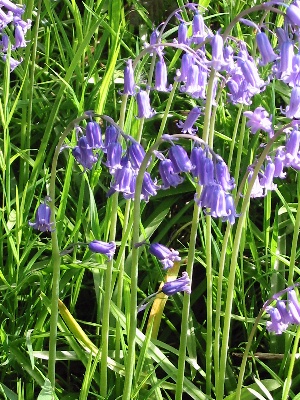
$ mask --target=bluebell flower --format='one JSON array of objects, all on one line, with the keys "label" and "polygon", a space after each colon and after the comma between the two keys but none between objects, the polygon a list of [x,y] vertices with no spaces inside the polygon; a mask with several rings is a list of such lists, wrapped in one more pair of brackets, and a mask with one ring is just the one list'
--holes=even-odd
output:
[{"label": "bluebell flower", "polygon": [[195,44],[200,44],[206,39],[207,35],[205,28],[204,20],[202,15],[197,12],[196,12],[193,18],[192,25],[192,35],[191,42]]},{"label": "bluebell flower", "polygon": [[111,174],[114,174],[117,169],[121,169],[122,167],[121,163],[123,150],[121,144],[118,142],[114,143],[110,143],[107,148],[106,151],[107,160],[105,164],[108,167]]},{"label": "bluebell flower", "polygon": [[275,170],[275,165],[269,157],[267,165],[264,172],[261,177],[260,176],[259,182],[262,188],[263,188],[266,190],[275,190],[277,186],[277,185],[273,183],[274,174]]},{"label": "bluebell flower", "polygon": [[115,254],[116,246],[115,242],[106,242],[95,240],[91,242],[90,242],[88,246],[91,251],[95,253],[99,253],[104,255],[108,257],[109,260],[111,260]]},{"label": "bluebell flower", "polygon": [[206,156],[205,157],[201,162],[201,158],[199,161],[200,165],[198,166],[196,163],[196,168],[198,180],[199,185],[213,185],[215,182],[215,168],[214,163],[212,159]]},{"label": "bluebell flower", "polygon": [[168,85],[167,76],[167,68],[164,60],[162,56],[156,64],[155,69],[155,84],[154,89],[158,91],[165,92],[171,91],[172,85]]},{"label": "bluebell flower", "polygon": [[288,6],[286,12],[286,16],[288,20],[291,24],[295,26],[300,27],[300,8],[297,2],[295,3],[293,3]]},{"label": "bluebell flower", "polygon": [[152,243],[149,248],[149,252],[157,258],[158,258],[163,266],[163,269],[168,269],[173,267],[175,261],[180,261],[181,259],[179,255],[179,252],[174,250],[175,249],[170,249],[163,245],[159,243]]},{"label": "bluebell flower", "polygon": [[168,155],[171,160],[173,164],[175,174],[176,173],[184,172],[188,172],[192,169],[192,165],[187,153],[183,147],[179,145],[174,145],[170,147]]},{"label": "bluebell flower", "polygon": [[294,160],[298,158],[299,147],[300,145],[300,133],[297,125],[289,134],[286,142],[285,149],[285,165],[290,167]]},{"label": "bluebell flower", "polygon": [[178,29],[178,43],[181,44],[187,44],[188,42],[188,31],[187,24],[183,21],[180,22]]},{"label": "bluebell flower", "polygon": [[221,157],[218,157],[218,158],[215,165],[215,172],[216,180],[222,187],[225,191],[229,191],[234,189],[235,185],[234,178],[231,178],[228,169],[227,165]]},{"label": "bluebell flower", "polygon": [[194,98],[198,98],[200,97],[200,93],[202,88],[199,85],[199,66],[195,64],[192,64],[189,68],[187,75],[186,81],[185,85],[180,86],[180,91],[186,93],[190,95]]},{"label": "bluebell flower", "polygon": [[87,142],[89,146],[90,147],[94,149],[103,147],[102,136],[101,128],[99,124],[95,121],[90,121],[87,123],[86,130],[86,136]]},{"label": "bluebell flower", "polygon": [[253,61],[252,61],[248,59],[244,59],[241,63],[240,67],[246,81],[252,86],[254,93],[255,94],[260,92],[265,84],[263,80],[260,77],[256,66]]},{"label": "bluebell flower", "polygon": [[[267,193],[265,189],[261,186],[258,175],[256,176],[251,192],[250,197],[253,198],[262,197],[266,196]],[[250,166],[249,171],[248,177],[248,181],[249,183],[252,178],[253,174],[253,170]]]},{"label": "bluebell flower", "polygon": [[275,307],[267,307],[266,311],[268,312],[271,318],[271,321],[268,321],[266,325],[268,331],[273,332],[276,334],[282,334],[288,327],[288,323],[284,323],[281,316],[280,311]]},{"label": "bluebell flower", "polygon": [[86,136],[82,136],[82,137],[78,139],[77,147],[76,145],[72,150],[72,154],[78,163],[84,167],[84,169],[91,169],[98,159],[98,157],[94,155],[92,149],[89,147]]},{"label": "bluebell flower", "polygon": [[275,53],[267,36],[264,32],[258,32],[256,36],[256,41],[258,49],[261,55],[261,60],[260,65],[264,66],[271,62],[275,61],[278,57]]},{"label": "bluebell flower", "polygon": [[151,108],[150,103],[149,94],[145,91],[141,90],[136,94],[136,98],[138,109],[138,114],[137,118],[151,118],[155,113],[154,109]]},{"label": "bluebell flower", "polygon": [[213,37],[211,41],[212,51],[212,61],[208,64],[210,65],[217,71],[219,71],[224,68],[225,64],[224,57],[223,58],[224,44],[223,39],[221,35],[220,35],[218,31]]},{"label": "bluebell flower", "polygon": [[182,277],[172,281],[166,282],[162,288],[162,292],[168,296],[170,296],[182,291],[186,292],[188,294],[192,293],[191,292],[191,282],[187,272],[182,272]]},{"label": "bluebell flower", "polygon": [[154,196],[157,194],[157,190],[161,187],[157,185],[155,180],[154,182],[148,172],[145,172],[144,174],[141,192],[141,199],[142,199],[147,202],[149,201],[150,196]]},{"label": "bluebell flower", "polygon": [[186,82],[188,77],[190,68],[194,63],[194,56],[189,53],[184,53],[181,60],[181,67],[180,71],[177,72],[177,80],[180,81]]},{"label": "bluebell flower", "polygon": [[290,100],[290,105],[286,107],[286,117],[292,119],[294,118],[299,119],[300,117],[300,86],[294,86],[292,90]]},{"label": "bluebell flower", "polygon": [[161,189],[165,190],[171,187],[176,187],[183,182],[184,179],[177,173],[174,172],[174,167],[172,161],[169,159],[163,159],[159,164],[159,171],[163,184],[161,187]]},{"label": "bluebell flower", "polygon": [[271,138],[273,135],[272,121],[272,117],[269,117],[269,115],[267,111],[262,107],[257,107],[253,112],[251,111],[246,111],[242,114],[250,119],[247,122],[246,126],[250,128],[252,134],[255,134],[258,130],[262,130],[268,133]]},{"label": "bluebell flower", "polygon": [[51,210],[49,206],[48,206],[45,201],[44,203],[40,204],[38,208],[36,214],[35,221],[33,224],[32,222],[28,222],[29,226],[30,226],[42,232],[49,231],[53,231],[52,227],[53,223],[50,222],[51,212]]},{"label": "bluebell flower", "polygon": [[179,121],[177,124],[177,125],[181,130],[182,133],[186,133],[187,132],[191,134],[195,133],[199,129],[196,127],[195,129],[193,126],[196,121],[201,113],[201,111],[200,107],[194,107],[189,113],[185,122]]},{"label": "bluebell flower", "polygon": [[20,25],[17,25],[15,29],[15,43],[13,47],[13,49],[21,48],[25,48],[27,45],[27,41],[26,43],[25,38],[24,31]]},{"label": "bluebell flower", "polygon": [[123,94],[134,95],[135,93],[135,88],[134,73],[132,63],[132,59],[129,59],[126,64],[127,64],[124,70],[124,89]]},{"label": "bluebell flower", "polygon": [[116,128],[116,127],[112,125],[108,125],[105,131],[104,144],[103,148],[103,152],[106,153],[107,151],[108,146],[112,143],[117,143],[118,141],[119,136],[119,132]]},{"label": "bluebell flower", "polygon": [[134,192],[133,188],[132,187],[132,181],[134,178],[134,171],[131,166],[131,164],[129,161],[124,165],[123,164],[122,168],[116,170],[114,175],[113,182],[111,185],[111,187],[114,191],[121,192],[129,194],[133,194]]},{"label": "bluebell flower", "polygon": [[[293,54],[292,58],[288,61],[287,69],[286,70],[281,76],[282,81],[288,84],[292,87],[298,86],[299,88],[300,84],[300,73],[299,75],[300,67],[300,55],[298,52],[297,54]],[[284,56],[284,54],[283,53],[281,56],[282,60]],[[291,52],[293,52],[293,43],[292,46]],[[286,57],[286,64],[287,62],[287,55]]]},{"label": "bluebell flower", "polygon": [[145,156],[145,151],[141,144],[135,141],[134,141],[128,146],[127,150],[128,158],[131,163],[132,168],[135,170],[139,170],[140,167]]},{"label": "bluebell flower", "polygon": [[277,147],[276,153],[274,159],[275,170],[274,171],[274,177],[278,177],[282,179],[283,179],[286,177],[286,173],[283,172],[283,170],[285,166],[285,157],[286,159],[285,151],[282,145],[278,149]]}]

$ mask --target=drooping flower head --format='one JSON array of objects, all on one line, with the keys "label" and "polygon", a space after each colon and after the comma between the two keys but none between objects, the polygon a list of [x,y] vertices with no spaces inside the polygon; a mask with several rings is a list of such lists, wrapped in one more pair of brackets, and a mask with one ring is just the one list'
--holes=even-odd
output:
[{"label": "drooping flower head", "polygon": [[187,272],[183,272],[181,277],[177,279],[172,281],[166,282],[162,288],[162,292],[168,296],[174,295],[175,294],[181,291],[183,291],[190,295],[191,291],[191,282]]},{"label": "drooping flower head", "polygon": [[92,240],[94,241],[90,242],[88,246],[91,251],[95,253],[99,253],[104,255],[108,257],[109,260],[111,260],[115,254],[116,246],[115,242],[105,242],[97,240]]},{"label": "drooping flower head", "polygon": [[53,223],[50,222],[51,213],[51,209],[50,208],[46,203],[46,201],[43,202],[45,203],[40,204],[36,212],[35,222],[33,223],[29,221],[28,224],[35,229],[36,229],[42,232],[51,231],[52,231],[52,227]]},{"label": "drooping flower head", "polygon": [[181,259],[179,255],[179,252],[174,250],[175,249],[170,249],[163,245],[159,243],[154,243],[150,245],[149,252],[157,258],[158,258],[163,266],[163,269],[167,269],[173,267],[174,262],[176,261],[180,261]]}]

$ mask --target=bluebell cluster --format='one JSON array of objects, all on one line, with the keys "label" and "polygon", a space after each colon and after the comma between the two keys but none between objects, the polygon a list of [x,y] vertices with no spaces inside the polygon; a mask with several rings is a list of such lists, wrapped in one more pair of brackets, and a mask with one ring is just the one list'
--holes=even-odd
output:
[{"label": "bluebell cluster", "polygon": [[[26,21],[22,19],[23,14],[25,10],[25,6],[20,7],[15,4],[9,0],[0,0],[0,38],[1,36],[0,45],[0,54],[3,60],[6,61],[8,50],[10,46],[12,52],[19,48],[23,48],[27,46],[27,41],[25,40],[25,36],[27,32],[31,27],[31,20],[27,19]],[[9,60],[10,66],[10,70],[13,71],[22,61],[22,59],[18,60],[10,56]],[[10,37],[9,32],[13,30],[14,36],[14,41],[10,44]]]},{"label": "bluebell cluster", "polygon": [[[286,8],[284,27],[276,29],[277,47],[273,48],[270,41],[267,26],[259,26],[248,20],[240,19],[241,23],[256,29],[256,45],[260,55],[257,60],[249,53],[247,44],[242,40],[224,35],[221,31],[213,32],[206,26],[203,16],[196,4],[190,3],[184,6],[191,16],[191,21],[187,22],[183,19],[182,7],[172,14],[178,19],[178,36],[171,42],[163,41],[163,34],[166,23],[154,30],[140,57],[136,60],[128,59],[124,69],[124,82],[123,95],[132,97],[136,100],[137,113],[136,118],[147,119],[154,117],[156,111],[151,105],[150,94],[155,91],[168,93],[176,87],[183,96],[189,96],[196,105],[190,111],[185,121],[180,121],[177,125],[182,133],[178,135],[163,134],[162,139],[168,145],[168,149],[154,151],[152,157],[156,159],[158,170],[153,169],[153,165],[144,173],[140,200],[147,201],[159,191],[180,185],[188,173],[195,184],[202,187],[200,195],[195,194],[195,201],[207,214],[233,225],[238,215],[234,199],[231,193],[236,186],[225,161],[197,136],[198,127],[201,117],[205,112],[209,78],[213,76],[212,102],[216,105],[216,94],[219,89],[225,89],[227,101],[233,104],[252,105],[252,97],[263,92],[271,80],[276,79],[291,87],[291,95],[290,102],[282,112],[283,116],[291,122],[286,126],[286,143],[274,150],[267,157],[255,180],[250,197],[261,197],[266,195],[267,191],[276,189],[274,178],[284,179],[286,175],[285,168],[290,167],[300,170],[300,133],[298,129],[300,114],[300,55],[299,50],[300,16],[300,1],[294,1],[290,6],[280,2],[274,1],[260,5],[264,11],[278,3]],[[122,193],[125,199],[133,199],[135,195],[136,179],[146,153],[141,144],[132,137],[124,133],[115,122],[107,124],[103,129],[90,113],[90,120],[85,127],[76,127],[77,143],[72,149],[72,154],[77,162],[85,171],[92,169],[99,162],[107,168],[111,176],[111,182],[107,192],[107,197],[116,192]],[[273,118],[263,107],[259,106],[253,111],[243,112],[251,133],[265,132],[266,140],[272,140],[276,133]],[[142,55],[155,56],[154,81],[151,87],[135,79],[135,67]],[[178,252],[157,243],[150,245],[150,252],[160,260],[164,269],[172,267],[174,262],[180,259]],[[170,83],[168,77],[168,68],[164,52],[167,47],[182,51],[180,66],[174,74],[174,82]],[[115,250],[114,244],[95,241],[89,245],[90,250],[104,254],[111,259]],[[50,220],[44,205],[40,205],[44,208],[38,212],[36,222],[31,225],[40,230],[51,230]],[[178,138],[187,138],[193,144],[190,153],[180,144],[174,144]],[[248,180],[252,179],[255,164],[248,167]]]}]

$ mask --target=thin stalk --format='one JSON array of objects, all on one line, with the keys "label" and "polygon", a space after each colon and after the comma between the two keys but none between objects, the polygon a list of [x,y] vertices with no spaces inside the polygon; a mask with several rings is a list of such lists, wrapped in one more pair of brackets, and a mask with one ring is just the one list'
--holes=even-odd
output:
[{"label": "thin stalk", "polygon": [[220,400],[223,399],[224,391],[224,386],[226,374],[226,367],[228,348],[230,328],[232,305],[234,293],[235,273],[236,272],[237,260],[239,252],[239,247],[241,239],[248,207],[249,207],[251,191],[257,176],[262,165],[276,140],[283,132],[283,128],[268,142],[263,151],[255,166],[252,177],[249,183],[247,191],[245,195],[241,210],[241,215],[238,221],[232,252],[231,259],[228,281],[226,303],[224,319],[223,336],[220,361],[220,365],[219,378],[216,384],[216,400]]},{"label": "thin stalk", "polygon": [[288,372],[283,389],[282,400],[287,400],[289,397],[289,392],[291,387],[292,381],[292,376],[294,368],[296,357],[297,352],[299,347],[300,333],[300,328],[298,325],[296,336],[294,342],[292,354],[290,360],[290,362]]},{"label": "thin stalk", "polygon": [[51,210],[51,216],[52,230],[51,234],[52,242],[52,266],[53,270],[52,285],[52,292],[51,309],[50,328],[49,349],[48,372],[48,377],[53,388],[55,391],[55,375],[56,353],[57,330],[58,312],[59,287],[60,277],[60,253],[56,228],[55,211],[55,187],[57,163],[61,148],[66,137],[74,128],[74,126],[83,120],[89,118],[86,114],[76,119],[69,124],[58,141],[53,158],[51,172],[49,191],[50,199],[49,205]]}]

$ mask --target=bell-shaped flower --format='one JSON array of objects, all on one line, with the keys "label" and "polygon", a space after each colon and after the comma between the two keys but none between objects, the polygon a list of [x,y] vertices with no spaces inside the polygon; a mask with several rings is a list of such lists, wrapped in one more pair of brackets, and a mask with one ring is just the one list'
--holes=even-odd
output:
[{"label": "bell-shaped flower", "polygon": [[135,141],[134,141],[128,146],[127,151],[128,157],[132,167],[135,170],[139,170],[140,167],[145,156],[145,151],[141,144]]},{"label": "bell-shaped flower", "polygon": [[219,157],[215,165],[215,175],[217,183],[219,183],[225,191],[229,191],[234,189],[235,185],[234,180],[234,178],[231,178],[228,169],[227,165],[221,157]]},{"label": "bell-shaped flower", "polygon": [[[251,192],[250,197],[253,198],[262,197],[266,196],[266,190],[261,186],[260,181],[258,176],[256,176]],[[248,181],[249,183],[252,178],[253,174],[253,169],[249,168]]]},{"label": "bell-shaped flower", "polygon": [[235,218],[240,216],[240,214],[237,214],[235,205],[234,200],[232,195],[227,193],[225,196],[226,210],[227,215],[221,218],[223,222],[228,221],[232,226],[235,222]]},{"label": "bell-shaped flower", "polygon": [[100,125],[95,121],[90,121],[87,123],[86,130],[86,136],[87,142],[89,146],[90,147],[94,149],[103,147],[102,138],[102,134]]},{"label": "bell-shaped flower", "polygon": [[110,125],[106,127],[105,134],[103,152],[106,153],[107,151],[108,146],[112,143],[117,143],[119,135],[119,132],[114,125]]},{"label": "bell-shaped flower", "polygon": [[277,78],[282,80],[287,83],[289,83],[285,80],[290,78],[289,77],[292,71],[292,65],[294,53],[294,43],[290,40],[289,39],[285,41],[280,45],[280,57],[278,62],[274,68],[276,75]]},{"label": "bell-shaped flower", "polygon": [[192,169],[192,165],[187,153],[183,147],[179,145],[174,145],[170,147],[168,155],[172,162],[174,168],[174,172],[177,173],[184,172],[188,172]]},{"label": "bell-shaped flower", "polygon": [[20,16],[24,13],[25,9],[25,6],[21,7],[18,6],[9,0],[1,0],[1,7],[4,7],[10,11],[15,15]]},{"label": "bell-shaped flower", "polygon": [[200,44],[206,39],[207,35],[206,31],[205,30],[205,26],[203,16],[197,12],[196,12],[193,18],[192,25],[192,35],[191,42],[195,44]]},{"label": "bell-shaped flower", "polygon": [[259,93],[261,88],[265,85],[264,81],[260,78],[257,68],[253,61],[248,59],[244,59],[241,63],[240,67],[246,81],[255,89],[256,89],[256,93]]},{"label": "bell-shaped flower", "polygon": [[300,117],[300,86],[294,86],[292,90],[290,100],[290,105],[286,107],[286,117],[292,119],[294,118],[299,119]]},{"label": "bell-shaped flower", "polygon": [[199,185],[211,185],[215,183],[215,167],[212,159],[206,156],[203,160],[203,161],[200,165],[198,171],[198,181]]},{"label": "bell-shaped flower", "polygon": [[112,182],[111,187],[114,191],[126,193],[130,194],[134,192],[132,189],[132,181],[134,178],[134,171],[131,166],[131,163],[128,161],[122,168],[118,169],[115,171],[113,183]]},{"label": "bell-shaped flower", "polygon": [[290,166],[295,159],[298,158],[298,155],[300,143],[300,133],[297,127],[292,130],[288,136],[285,147],[285,164],[287,167]]},{"label": "bell-shaped flower", "polygon": [[177,80],[180,81],[186,82],[188,78],[190,68],[194,63],[194,57],[192,54],[188,53],[184,53],[181,60],[181,68],[179,72],[177,72]]},{"label": "bell-shaped flower", "polygon": [[155,196],[157,194],[157,190],[161,187],[157,185],[155,180],[154,182],[148,172],[145,172],[143,179],[141,194],[141,199],[142,199],[147,202],[148,202],[150,197],[153,196]]},{"label": "bell-shaped flower", "polygon": [[72,154],[78,163],[84,167],[84,169],[91,169],[98,159],[98,157],[94,155],[92,150],[88,145],[86,136],[81,136],[83,137],[79,138],[77,146],[72,149]]},{"label": "bell-shaped flower", "polygon": [[290,87],[300,86],[300,53],[296,53],[298,54],[293,55],[292,62],[292,68],[290,72],[290,73],[283,78],[281,79],[286,83],[288,83]]},{"label": "bell-shaped flower", "polygon": [[94,241],[90,242],[88,246],[90,250],[94,253],[99,253],[104,255],[108,257],[109,260],[111,260],[115,254],[116,246],[115,242],[105,242],[97,240],[92,240]]},{"label": "bell-shaped flower", "polygon": [[201,113],[201,111],[200,107],[194,107],[189,113],[185,122],[179,121],[177,124],[177,125],[181,130],[182,133],[188,133],[192,134],[196,132],[197,132],[198,128],[193,128],[194,123],[196,122]]},{"label": "bell-shaped flower", "polygon": [[285,151],[281,145],[277,150],[274,159],[275,170],[274,171],[274,177],[279,177],[277,178],[283,179],[286,177],[286,173],[283,172],[283,170],[285,166],[285,160],[286,156],[285,155]]},{"label": "bell-shaped flower", "polygon": [[275,170],[275,165],[269,157],[269,159],[267,165],[263,174],[260,178],[259,181],[260,185],[266,190],[275,190],[277,186],[277,185],[273,183],[274,174]]},{"label": "bell-shaped flower", "polygon": [[183,21],[180,22],[178,29],[178,44],[187,44],[188,42],[188,31],[187,24]]},{"label": "bell-shaped flower", "polygon": [[256,41],[258,49],[260,53],[261,57],[260,65],[264,66],[271,62],[275,61],[278,57],[275,53],[267,36],[264,32],[258,32],[256,36]]},{"label": "bell-shaped flower", "polygon": [[136,98],[138,110],[138,114],[137,118],[151,118],[155,113],[154,109],[151,108],[150,103],[149,94],[145,91],[141,90],[136,94]]},{"label": "bell-shaped flower", "polygon": [[44,203],[40,204],[36,212],[35,221],[36,222],[28,222],[29,226],[30,226],[42,232],[49,231],[53,231],[52,227],[53,223],[50,222],[51,212],[51,210],[49,206],[48,206],[45,201]]},{"label": "bell-shaped flower", "polygon": [[294,26],[300,27],[300,8],[297,3],[291,3],[287,8],[286,12],[286,16],[289,22]]},{"label": "bell-shaped flower", "polygon": [[228,215],[226,203],[226,193],[220,185],[215,183],[210,185],[205,185],[199,198],[195,197],[195,200],[199,207],[210,209],[207,213],[213,217],[227,217]]},{"label": "bell-shaped flower", "polygon": [[225,62],[223,57],[224,45],[223,39],[221,35],[220,35],[218,31],[213,37],[211,41],[212,51],[212,60],[209,64],[217,71],[220,71],[225,66]]},{"label": "bell-shaped flower", "polygon": [[163,159],[159,164],[159,171],[163,184],[160,188],[164,190],[172,187],[170,186],[175,187],[182,183],[184,179],[176,173],[174,171],[174,167],[172,161],[169,159]]},{"label": "bell-shaped flower", "polygon": [[266,310],[269,314],[271,318],[271,321],[267,321],[267,322],[266,326],[268,331],[273,332],[276,334],[282,334],[283,332],[287,330],[289,324],[282,321],[281,315],[279,311],[276,307],[267,307]]},{"label": "bell-shaped flower", "polygon": [[153,255],[160,261],[162,265],[164,270],[173,267],[175,261],[180,261],[181,257],[179,256],[179,252],[174,250],[175,249],[170,249],[163,245],[159,243],[152,243],[149,248],[149,252]]},{"label": "bell-shaped flower", "polygon": [[13,47],[13,49],[21,48],[25,48],[27,45],[27,41],[26,43],[25,38],[24,31],[20,25],[17,25],[15,29],[15,43]]},{"label": "bell-shaped flower", "polygon": [[114,143],[110,143],[107,148],[107,160],[105,164],[109,169],[110,173],[113,174],[115,173],[117,169],[121,169],[122,167],[121,162],[123,150],[121,144],[118,142]]},{"label": "bell-shaped flower", "polygon": [[170,296],[182,291],[186,292],[188,294],[192,293],[191,292],[191,282],[187,272],[182,272],[182,277],[178,278],[175,280],[166,282],[162,288],[162,292],[168,296]]},{"label": "bell-shaped flower", "polygon": [[251,111],[246,111],[242,114],[250,119],[247,122],[246,126],[250,128],[252,134],[255,134],[258,130],[262,130],[268,133],[271,138],[273,136],[272,119],[269,115],[267,111],[262,107],[257,107],[253,112]]},{"label": "bell-shaped flower", "polygon": [[167,76],[167,68],[164,60],[162,56],[156,64],[155,69],[155,84],[154,89],[158,91],[165,92],[171,91],[172,85],[168,85]]},{"label": "bell-shaped flower", "polygon": [[134,73],[132,63],[132,59],[128,59],[127,63],[126,61],[126,66],[124,70],[124,89],[123,94],[132,95],[136,94],[135,93],[135,88]]},{"label": "bell-shaped flower", "polygon": [[186,84],[181,86],[180,91],[186,93],[190,95],[194,98],[199,98],[199,94],[201,90],[201,88],[199,85],[199,69],[198,65],[194,64],[189,67],[187,78],[186,80]]}]

